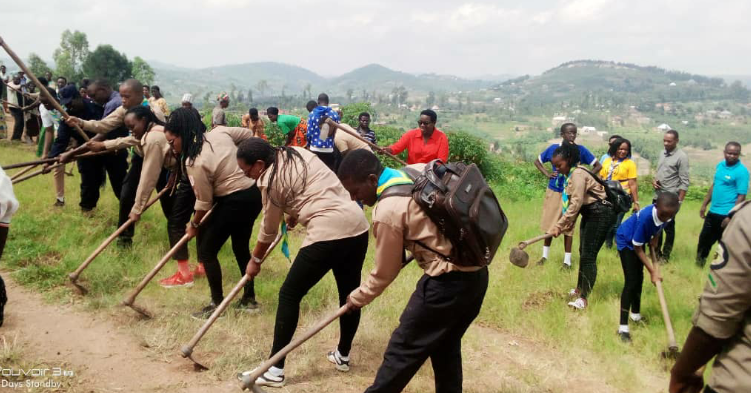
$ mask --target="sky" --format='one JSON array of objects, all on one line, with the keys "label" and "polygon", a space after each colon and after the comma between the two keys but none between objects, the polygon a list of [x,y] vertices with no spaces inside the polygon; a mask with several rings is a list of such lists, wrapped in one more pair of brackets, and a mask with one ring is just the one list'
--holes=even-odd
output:
[{"label": "sky", "polygon": [[304,67],[325,76],[336,76],[365,65],[376,63],[404,72],[449,74],[465,77],[507,74],[538,74],[569,60],[592,59],[626,62],[710,75],[751,75],[751,28],[751,0],[529,0],[523,1],[397,0],[292,0],[270,1],[248,0],[112,0],[93,2],[89,0],[9,0],[3,5],[0,20],[0,34],[19,55],[25,57],[34,52],[50,60],[64,29],[79,30],[87,34],[91,51],[99,44],[109,44],[129,56],[191,68],[264,61],[275,61]]}]

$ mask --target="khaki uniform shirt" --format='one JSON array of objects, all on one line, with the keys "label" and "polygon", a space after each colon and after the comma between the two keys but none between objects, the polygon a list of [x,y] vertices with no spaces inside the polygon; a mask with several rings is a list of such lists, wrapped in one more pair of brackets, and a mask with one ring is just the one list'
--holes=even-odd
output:
[{"label": "khaki uniform shirt", "polygon": [[[335,145],[340,152],[344,153],[350,150],[365,149],[372,152],[368,144],[356,137],[342,130],[337,130],[335,136],[334,141]],[[346,127],[349,131],[353,132],[358,133],[358,132],[345,124],[340,124],[339,127]]]},{"label": "khaki uniform shirt", "polygon": [[576,167],[572,171],[565,191],[568,195],[569,204],[567,210],[561,217],[555,226],[560,228],[563,232],[574,226],[582,206],[598,202],[598,198],[604,201],[607,197],[604,187],[593,178],[584,168]]},{"label": "khaki uniform shirt", "polygon": [[186,164],[187,175],[196,197],[195,210],[211,210],[215,197],[225,196],[235,192],[247,189],[253,186],[255,182],[246,176],[237,164],[236,151],[239,143],[252,137],[251,131],[245,128],[220,126],[215,128],[209,133],[204,134],[204,143],[201,152],[191,164],[190,159]]},{"label": "khaki uniform shirt", "polygon": [[[124,118],[127,111],[126,107],[120,106],[105,118],[101,120],[84,120],[82,128],[86,131],[92,132],[100,134],[105,134],[117,128],[124,126]],[[165,122],[165,117],[159,108],[152,105],[149,106],[160,121]]]},{"label": "khaki uniform shirt", "polygon": [[132,136],[103,141],[107,150],[116,150],[130,147],[132,146],[137,154],[143,158],[143,163],[136,195],[135,202],[131,210],[131,214],[141,214],[152,192],[155,188],[163,167],[174,171],[178,161],[175,158],[164,134],[164,126],[154,125],[144,134],[140,140]]},{"label": "khaki uniform shirt", "polygon": [[[279,165],[273,183],[269,184],[272,167],[267,168],[257,181],[262,195],[263,209],[263,220],[257,241],[269,243],[274,240],[278,232],[284,213],[296,218],[298,222],[306,228],[306,236],[301,246],[302,247],[318,242],[354,237],[368,231],[369,224],[362,209],[354,202],[335,174],[314,154],[302,148],[290,147],[302,156],[303,162],[295,158],[291,163],[283,161],[279,156],[275,165]],[[307,169],[307,174],[304,185],[302,175]]]},{"label": "khaki uniform shirt", "polygon": [[[468,267],[455,265],[447,261],[441,256],[421,246],[418,242],[443,255],[450,255],[452,248],[450,241],[442,235],[436,225],[410,196],[393,196],[379,200],[372,213],[373,233],[376,240],[375,249],[375,266],[363,283],[350,294],[351,302],[360,307],[365,306],[382,293],[401,271],[404,249],[409,250],[426,275],[435,276],[454,271],[463,271],[468,272],[480,270],[482,267]],[[416,164],[408,166],[421,172],[426,164]]]},{"label": "khaki uniform shirt", "polygon": [[714,363],[709,386],[719,393],[742,392],[751,392],[751,201],[746,201],[730,212],[733,216],[720,241],[720,256],[710,266],[709,278],[699,302],[699,306],[693,318],[694,325],[715,338],[729,340],[724,348],[717,356]]}]

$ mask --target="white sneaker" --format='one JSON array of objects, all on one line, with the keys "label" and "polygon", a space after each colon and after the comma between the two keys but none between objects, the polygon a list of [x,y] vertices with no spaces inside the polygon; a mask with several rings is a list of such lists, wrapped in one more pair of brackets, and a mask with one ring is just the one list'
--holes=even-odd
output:
[{"label": "white sneaker", "polygon": [[575,298],[574,299],[579,297],[579,290],[575,288],[573,289],[572,289],[568,292],[568,296],[571,298]]},{"label": "white sneaker", "polygon": [[[261,386],[280,388],[285,385],[285,376],[275,376],[267,371],[257,378],[254,385]],[[250,376],[256,369],[246,371],[238,374],[237,375],[238,380],[244,382],[244,377]]]},{"label": "white sneaker", "polygon": [[328,361],[334,364],[337,370],[344,372],[346,372],[350,370],[349,363],[349,359],[345,360],[339,355],[338,350],[328,352],[327,357]]},{"label": "white sneaker", "polygon": [[578,310],[582,310],[586,308],[587,306],[587,300],[583,298],[579,297],[581,298],[577,298],[575,301],[567,303],[569,304],[567,305]]}]

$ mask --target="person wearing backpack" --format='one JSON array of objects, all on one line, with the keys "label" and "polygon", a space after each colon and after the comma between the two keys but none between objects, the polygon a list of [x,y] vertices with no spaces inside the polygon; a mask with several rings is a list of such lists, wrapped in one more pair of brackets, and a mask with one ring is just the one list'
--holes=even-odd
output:
[{"label": "person wearing backpack", "polygon": [[[609,181],[619,181],[622,189],[629,195],[629,200],[633,213],[639,212],[640,208],[638,197],[637,170],[636,164],[631,158],[631,142],[627,139],[618,137],[610,143],[608,152],[609,157],[602,162],[602,168],[599,173],[600,178]],[[627,212],[620,212],[617,217],[616,221],[608,233],[606,240],[606,248],[612,248],[616,232]]]},{"label": "person wearing backpack", "polygon": [[580,265],[576,289],[570,290],[569,295],[576,298],[567,305],[580,310],[587,308],[587,298],[595,284],[597,273],[597,256],[605,240],[608,231],[615,221],[616,215],[614,203],[608,195],[609,191],[599,178],[579,165],[579,150],[576,144],[565,142],[553,152],[551,161],[556,169],[564,178],[562,198],[562,216],[549,232],[555,237],[570,230],[575,224],[577,218],[581,213],[580,236]]},{"label": "person wearing backpack", "polygon": [[338,171],[339,178],[353,199],[374,207],[372,216],[375,245],[375,266],[363,283],[348,296],[347,303],[353,310],[358,310],[373,301],[396,278],[404,264],[404,249],[410,251],[424,272],[400,318],[400,324],[392,334],[381,365],[373,383],[365,392],[401,392],[424,362],[430,357],[434,372],[436,393],[458,392],[462,389],[461,339],[471,323],[479,314],[488,285],[488,271],[485,261],[447,260],[446,256],[452,255],[452,243],[442,233],[423,208],[409,195],[383,196],[391,188],[414,183],[405,170],[422,171],[426,164],[409,165],[403,171],[384,167],[371,151],[359,149],[347,153]]}]

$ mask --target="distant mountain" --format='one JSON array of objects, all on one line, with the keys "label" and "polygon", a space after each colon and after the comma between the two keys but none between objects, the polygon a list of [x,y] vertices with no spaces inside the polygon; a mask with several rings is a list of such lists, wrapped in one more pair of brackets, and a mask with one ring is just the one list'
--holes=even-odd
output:
[{"label": "distant mountain", "polygon": [[492,85],[495,81],[471,80],[448,75],[426,74],[417,75],[393,70],[377,64],[372,64],[333,78],[325,78],[304,68],[280,63],[266,62],[222,66],[199,69],[189,69],[156,62],[150,62],[157,75],[155,84],[159,84],[163,91],[171,92],[177,97],[187,91],[199,97],[210,91],[213,94],[223,91],[231,91],[233,87],[246,95],[248,90],[252,88],[254,96],[260,95],[259,82],[266,81],[268,88],[264,91],[264,95],[280,96],[283,88],[286,95],[300,95],[309,84],[313,95],[321,91],[325,91],[332,95],[343,95],[351,88],[357,96],[364,88],[370,93],[376,91],[381,94],[389,94],[393,88],[402,86],[412,93],[425,94],[430,91],[443,91],[476,90],[486,88]]},{"label": "distant mountain", "polygon": [[751,88],[751,75],[721,75],[723,76],[718,76],[722,78],[726,81],[726,83],[730,84],[736,81],[740,81],[745,87],[750,88]]},{"label": "distant mountain", "polygon": [[526,76],[508,80],[496,85],[493,89],[503,93],[522,97],[538,102],[555,102],[568,99],[582,100],[585,96],[593,99],[623,102],[633,102],[637,100],[662,102],[669,101],[675,102],[724,99],[741,100],[749,100],[749,91],[742,87],[729,85],[721,78],[704,76],[677,71],[673,71],[651,66],[639,66],[633,64],[594,60],[579,60],[565,63],[534,77]]}]

